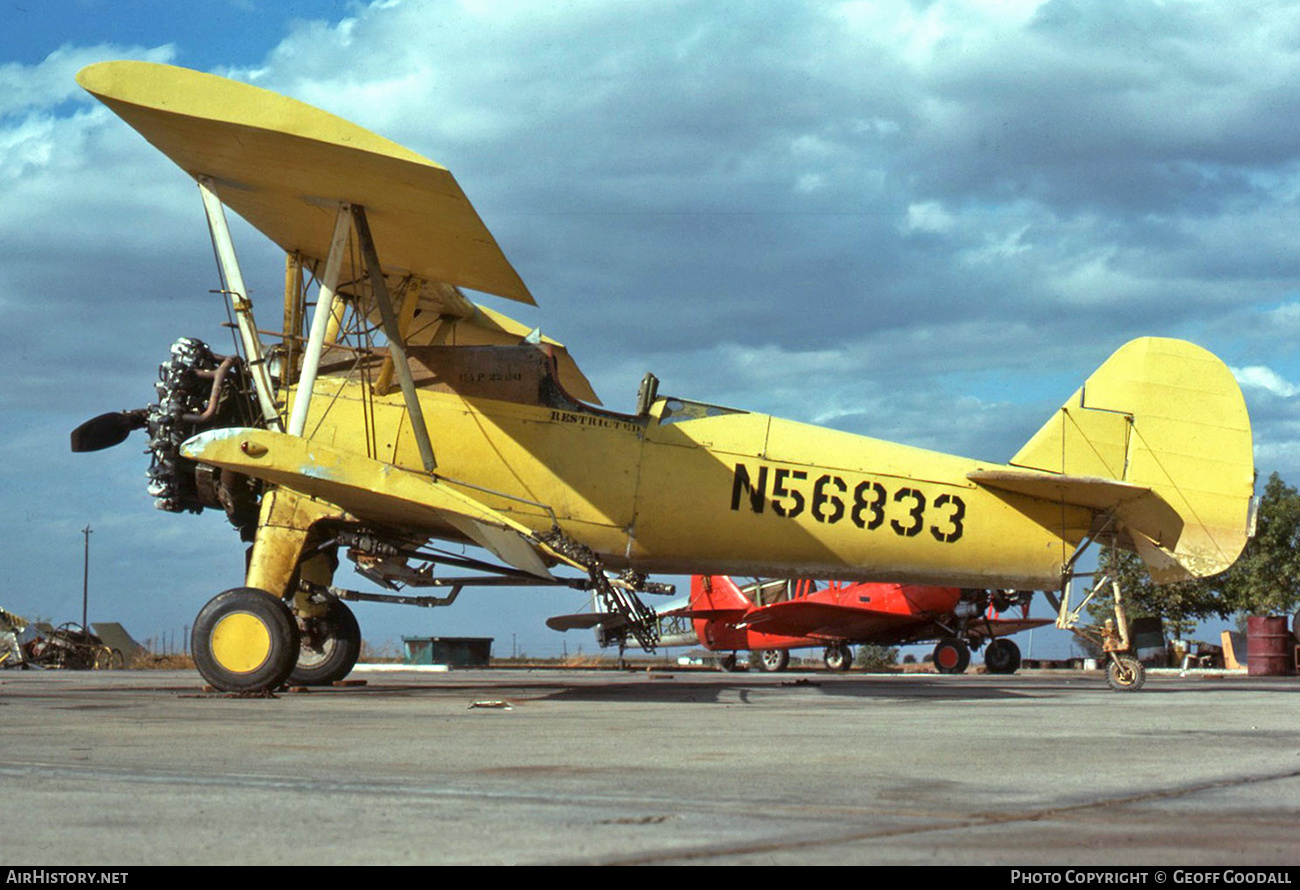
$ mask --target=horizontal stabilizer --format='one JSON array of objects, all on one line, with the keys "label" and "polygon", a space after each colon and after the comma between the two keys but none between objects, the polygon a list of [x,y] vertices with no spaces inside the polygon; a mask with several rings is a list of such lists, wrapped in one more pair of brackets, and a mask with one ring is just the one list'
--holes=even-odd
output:
[{"label": "horizontal stabilizer", "polygon": [[1012,492],[1052,502],[1112,513],[1122,520],[1130,531],[1137,531],[1154,541],[1177,541],[1182,531],[1184,519],[1151,488],[1095,477],[1081,477],[1010,470],[980,470],[968,474],[968,478],[984,487]]}]

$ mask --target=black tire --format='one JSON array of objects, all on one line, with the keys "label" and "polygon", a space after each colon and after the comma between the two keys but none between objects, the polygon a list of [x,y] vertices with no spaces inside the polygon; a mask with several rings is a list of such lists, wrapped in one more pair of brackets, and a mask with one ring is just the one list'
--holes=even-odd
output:
[{"label": "black tire", "polygon": [[1112,690],[1123,692],[1135,692],[1141,689],[1145,680],[1145,668],[1136,658],[1130,655],[1112,656],[1107,669],[1107,681]]},{"label": "black tire", "polygon": [[784,649],[767,649],[765,650],[756,650],[751,653],[751,664],[756,664],[763,672],[780,672],[787,669],[789,662],[789,651]]},{"label": "black tire", "polygon": [[852,648],[843,644],[836,644],[826,648],[823,658],[826,669],[835,672],[845,672],[851,669],[854,659]]},{"label": "black tire", "polygon": [[336,597],[326,594],[326,614],[319,618],[298,619],[300,642],[297,662],[287,681],[292,685],[329,685],[348,676],[359,658],[361,646],[361,633],[356,618],[348,606]]},{"label": "black tire", "polygon": [[933,656],[933,662],[937,672],[945,674],[960,674],[965,672],[970,663],[970,651],[968,646],[958,638],[951,637],[940,640],[936,645]]},{"label": "black tire", "polygon": [[733,672],[737,671],[737,657],[735,652],[731,652],[717,659],[716,663],[719,669],[724,672]]},{"label": "black tire", "polygon": [[229,692],[250,692],[274,689],[284,684],[296,664],[299,652],[299,629],[290,609],[283,601],[258,588],[236,588],[219,594],[207,603],[197,616],[191,638],[191,651],[200,674],[212,687]]},{"label": "black tire", "polygon": [[1021,653],[1018,647],[1013,641],[1005,639],[995,639],[989,643],[984,655],[984,662],[987,672],[994,674],[1013,674],[1021,667]]}]

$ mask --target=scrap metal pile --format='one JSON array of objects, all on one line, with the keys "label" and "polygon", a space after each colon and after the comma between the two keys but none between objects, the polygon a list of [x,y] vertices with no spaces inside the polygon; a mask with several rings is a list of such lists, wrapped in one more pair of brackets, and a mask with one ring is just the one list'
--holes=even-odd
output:
[{"label": "scrap metal pile", "polygon": [[124,666],[124,657],[120,650],[108,647],[98,636],[69,621],[54,628],[36,626],[21,617],[0,609],[0,667],[88,670],[119,669]]}]

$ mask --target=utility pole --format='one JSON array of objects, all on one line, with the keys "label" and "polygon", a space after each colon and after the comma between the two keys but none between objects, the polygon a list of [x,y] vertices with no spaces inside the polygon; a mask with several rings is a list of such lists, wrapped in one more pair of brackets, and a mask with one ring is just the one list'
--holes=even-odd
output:
[{"label": "utility pole", "polygon": [[87,616],[88,594],[88,572],[89,550],[89,536],[92,530],[88,524],[82,531],[84,538],[83,582],[83,603],[82,620],[81,625],[83,630],[88,631]]}]

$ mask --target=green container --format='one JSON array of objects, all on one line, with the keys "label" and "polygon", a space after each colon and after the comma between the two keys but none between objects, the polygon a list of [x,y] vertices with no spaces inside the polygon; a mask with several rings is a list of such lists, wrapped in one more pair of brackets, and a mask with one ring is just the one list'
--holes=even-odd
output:
[{"label": "green container", "polygon": [[450,667],[489,667],[493,638],[442,637],[402,637],[407,651],[405,663],[413,665],[446,665]]}]

